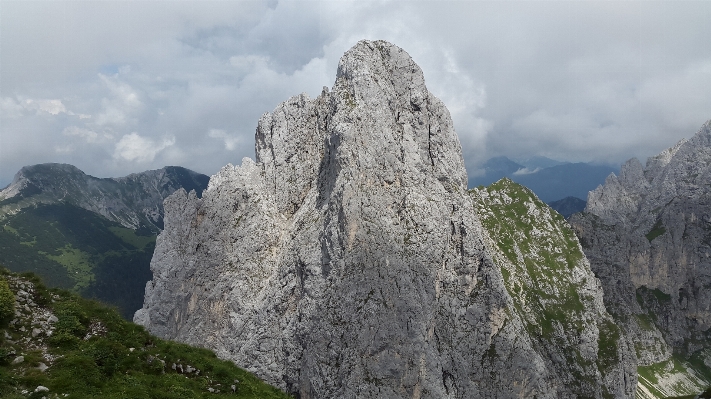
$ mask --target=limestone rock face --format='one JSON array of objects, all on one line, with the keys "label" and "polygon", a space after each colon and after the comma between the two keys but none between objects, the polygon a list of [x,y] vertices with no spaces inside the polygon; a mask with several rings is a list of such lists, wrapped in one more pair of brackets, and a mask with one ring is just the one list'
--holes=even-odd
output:
[{"label": "limestone rock face", "polygon": [[[153,279],[147,284],[144,306],[133,319],[159,336],[212,348],[265,380],[303,398],[474,398],[603,396],[601,386],[571,387],[552,364],[549,354],[534,345],[505,286],[500,267],[494,263],[471,195],[466,190],[466,177],[460,145],[446,107],[426,89],[422,72],[405,51],[385,41],[361,41],[341,58],[334,87],[312,100],[303,94],[290,99],[260,118],[256,133],[256,162],[246,157],[238,167],[228,165],[215,175],[201,198],[181,190],[165,200],[165,230],[159,235],[152,263]],[[608,391],[625,393],[622,372],[606,381]],[[596,359],[597,331],[586,333],[592,363]],[[581,340],[581,332],[560,332],[571,340]],[[561,357],[560,365],[578,361]]]},{"label": "limestone rock face", "polygon": [[683,140],[675,146],[648,160],[644,168],[636,158],[629,161],[622,167],[619,177],[611,175],[604,185],[591,192],[585,212],[574,216],[571,221],[576,230],[594,272],[602,280],[607,308],[635,340],[640,366],[646,366],[668,360],[674,353],[685,360],[701,354],[710,347],[711,330],[711,240],[711,187],[711,121],[708,121],[691,140]]}]

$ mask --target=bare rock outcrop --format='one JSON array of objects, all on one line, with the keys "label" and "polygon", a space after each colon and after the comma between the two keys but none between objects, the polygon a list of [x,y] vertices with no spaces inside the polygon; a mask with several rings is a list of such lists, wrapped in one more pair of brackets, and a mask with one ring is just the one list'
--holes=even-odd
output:
[{"label": "bare rock outcrop", "polygon": [[[238,167],[228,165],[215,175],[201,198],[181,190],[165,200],[165,230],[159,235],[152,263],[153,279],[147,284],[144,306],[133,319],[159,336],[212,348],[222,357],[233,360],[265,380],[303,398],[476,398],[632,396],[630,382],[624,383],[630,367],[615,363],[603,371],[598,364],[600,334],[594,322],[590,331],[555,331],[573,346],[587,349],[581,356],[551,358],[516,306],[520,299],[508,293],[500,266],[492,260],[491,240],[475,210],[475,199],[466,189],[466,175],[460,145],[447,109],[425,86],[423,73],[405,51],[385,41],[361,41],[341,58],[334,87],[312,100],[303,94],[290,99],[260,119],[256,133],[256,162],[246,157]],[[582,305],[583,318],[609,319],[601,305],[599,285],[588,271],[571,279],[589,290],[590,306]],[[581,369],[587,383],[569,384],[571,376]],[[623,355],[626,349],[615,344],[612,350]]]},{"label": "bare rock outcrop", "polygon": [[[640,366],[650,366],[673,358],[701,365],[711,360],[711,290],[711,215],[711,120],[689,140],[683,140],[676,145],[649,159],[644,167],[636,158],[622,166],[620,176],[611,175],[604,185],[590,192],[585,212],[573,216],[571,222],[576,230],[593,270],[603,283],[606,307],[634,340]],[[686,392],[673,392],[678,396]]]}]

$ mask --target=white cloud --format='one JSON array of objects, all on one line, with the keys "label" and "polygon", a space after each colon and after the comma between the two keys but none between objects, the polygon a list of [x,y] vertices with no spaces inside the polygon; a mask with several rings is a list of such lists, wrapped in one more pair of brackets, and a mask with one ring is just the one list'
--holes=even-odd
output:
[{"label": "white cloud", "polygon": [[[599,160],[619,163],[632,156],[643,158],[693,134],[711,114],[710,45],[709,2],[570,2],[565,5],[543,2],[424,2],[385,1],[288,2],[11,2],[3,3],[0,19],[3,59],[0,69],[0,172],[0,186],[8,182],[19,167],[29,163],[60,161],[82,164],[87,173],[115,177],[171,162],[211,175],[225,164],[253,154],[253,131],[260,116],[291,96],[304,92],[313,97],[333,84],[339,57],[360,39],[386,39],[406,50],[422,68],[429,90],[444,101],[451,113],[469,171],[476,174],[479,162],[497,155],[526,158],[536,154],[569,161]],[[74,152],[57,152],[54,148],[67,149],[71,143]],[[162,132],[170,132],[175,138],[165,139]]]},{"label": "white cloud", "polygon": [[68,136],[73,136],[78,137],[83,139],[89,143],[94,143],[98,141],[99,135],[95,132],[89,129],[75,126],[67,126],[63,131],[63,135]]},{"label": "white cloud", "polygon": [[74,147],[72,145],[68,144],[66,145],[58,145],[54,147],[55,152],[58,154],[69,154],[73,152],[74,151]]},{"label": "white cloud", "polygon": [[81,113],[77,114],[72,111],[67,109],[66,105],[59,99],[36,99],[28,98],[18,101],[10,97],[4,97],[0,99],[0,115],[7,118],[17,118],[23,115],[25,111],[33,111],[37,114],[45,113],[55,116],[62,114],[66,114],[72,116],[76,116],[80,119],[90,119],[91,115]]},{"label": "white cloud", "polygon": [[17,118],[21,116],[23,112],[24,107],[14,99],[10,97],[4,97],[0,99],[0,115],[4,118]]},{"label": "white cloud", "polygon": [[123,136],[115,146],[114,158],[133,162],[142,163],[152,162],[157,154],[167,148],[175,144],[175,137],[163,138],[161,142],[157,143],[152,139],[138,135],[135,131],[133,133]]},{"label": "white cloud", "polygon": [[222,139],[226,150],[231,151],[235,150],[237,145],[241,141],[240,137],[232,135],[228,135],[226,131],[218,129],[211,129],[207,135],[212,138]]},{"label": "white cloud", "polygon": [[245,73],[253,71],[256,69],[268,68],[268,63],[269,59],[266,57],[257,55],[250,54],[246,55],[241,55],[233,56],[229,58],[229,62],[231,66],[236,68],[239,72]]},{"label": "white cloud", "polygon": [[102,109],[96,117],[96,124],[100,126],[108,125],[119,126],[123,126],[133,121],[135,114],[141,110],[143,105],[138,92],[130,85],[120,80],[118,76],[107,76],[103,74],[98,74],[99,78],[109,92],[109,96],[105,97],[101,100]]},{"label": "white cloud", "polygon": [[536,173],[540,171],[542,169],[540,168],[536,168],[532,170],[528,168],[521,168],[513,173],[513,175],[519,176],[520,175],[526,175]]},{"label": "white cloud", "polygon": [[57,115],[60,113],[64,113],[68,112],[61,100],[55,99],[50,100],[38,100],[37,103],[40,110],[48,113],[53,115]]},{"label": "white cloud", "polygon": [[19,105],[26,110],[34,111],[47,113],[55,116],[61,113],[68,113],[67,109],[60,99],[37,99],[27,98],[21,101],[20,101]]}]

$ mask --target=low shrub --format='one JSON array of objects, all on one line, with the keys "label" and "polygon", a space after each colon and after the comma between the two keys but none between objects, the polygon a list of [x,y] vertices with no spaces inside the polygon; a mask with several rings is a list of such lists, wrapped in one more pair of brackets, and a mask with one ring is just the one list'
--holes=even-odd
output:
[{"label": "low shrub", "polygon": [[7,280],[4,278],[0,278],[0,325],[6,325],[11,319],[14,315],[15,309],[15,297],[13,293],[9,287]]}]

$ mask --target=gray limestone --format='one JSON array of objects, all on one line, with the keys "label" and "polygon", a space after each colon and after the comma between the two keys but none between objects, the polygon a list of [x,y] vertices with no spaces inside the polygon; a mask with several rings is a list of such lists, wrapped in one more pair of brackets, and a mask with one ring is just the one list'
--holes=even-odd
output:
[{"label": "gray limestone", "polygon": [[[269,382],[303,398],[427,398],[602,397],[603,387],[589,384],[584,392],[569,384],[526,328],[487,245],[488,240],[469,192],[460,146],[447,108],[426,89],[422,72],[405,51],[384,41],[361,41],[341,58],[334,86],[312,100],[304,94],[295,96],[260,118],[255,136],[256,162],[246,157],[240,166],[227,165],[213,177],[202,197],[180,190],[165,200],[165,230],[159,235],[151,267],[154,279],[146,285],[144,306],[133,319],[159,336],[207,347]],[[560,367],[596,360],[598,331],[561,331],[557,334],[588,349],[585,360],[557,358]],[[630,397],[621,366],[611,365],[616,370],[605,375],[604,389]],[[588,288],[599,302],[600,290],[592,276]],[[591,368],[592,379],[601,382],[598,369]]]},{"label": "gray limestone", "polygon": [[709,346],[711,322],[711,245],[711,186],[711,120],[690,140],[683,140],[675,146],[648,160],[644,168],[636,158],[629,161],[622,167],[619,177],[611,175],[604,185],[589,193],[587,209],[583,214],[575,215],[571,222],[577,231],[593,270],[603,282],[606,306],[636,340],[640,365],[647,365],[667,359],[674,353],[687,357]]}]

